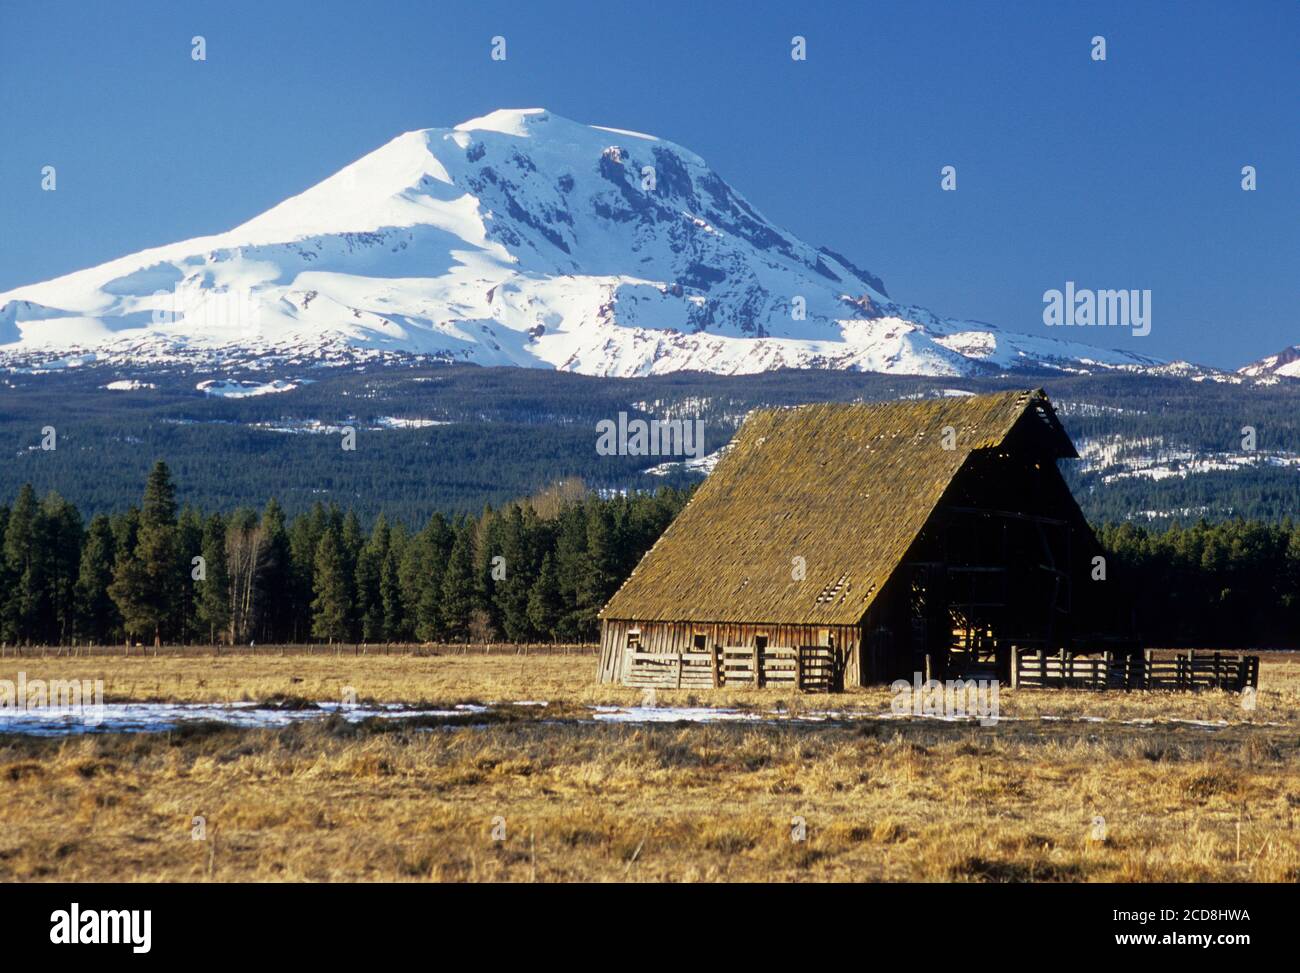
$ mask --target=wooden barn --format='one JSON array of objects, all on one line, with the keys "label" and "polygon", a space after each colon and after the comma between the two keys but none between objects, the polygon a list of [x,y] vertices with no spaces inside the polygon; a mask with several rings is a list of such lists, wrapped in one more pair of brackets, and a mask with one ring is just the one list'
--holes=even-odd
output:
[{"label": "wooden barn", "polygon": [[[756,411],[747,418],[719,465],[602,611],[601,681],[633,685],[690,687],[795,684],[804,689],[825,689],[925,675],[1010,675],[1013,654],[1067,651],[1115,627],[1106,584],[1091,577],[1099,545],[1057,468],[1057,459],[1078,457],[1046,394],[1039,390],[872,404],[820,404]],[[1115,647],[1125,655],[1135,646],[1120,642]]]}]

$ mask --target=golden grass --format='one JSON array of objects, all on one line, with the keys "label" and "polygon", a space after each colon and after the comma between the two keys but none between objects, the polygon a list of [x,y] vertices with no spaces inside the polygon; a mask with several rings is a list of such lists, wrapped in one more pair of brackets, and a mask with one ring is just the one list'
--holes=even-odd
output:
[{"label": "golden grass", "polygon": [[[1244,712],[1235,696],[1002,691],[1001,714],[1228,720],[1229,728],[1008,720],[990,728],[919,721],[760,725],[611,725],[586,722],[586,703],[638,703],[638,691],[593,685],[594,656],[264,657],[7,659],[0,678],[104,678],[109,699],[231,700],[288,694],[333,701],[349,685],[364,699],[437,702],[547,699],[550,708],[501,705],[474,726],[349,725],[335,718],[273,731],[201,727],[171,733],[50,740],[0,737],[0,880],[160,880],[725,881],[729,880],[1140,881],[1294,881],[1300,878],[1300,840],[1293,821],[1300,804],[1300,665],[1283,656],[1265,658],[1258,709]],[[888,710],[889,691],[873,688],[825,698],[744,691],[693,694],[696,703],[794,710]],[[207,840],[191,840],[194,816],[207,819]],[[659,693],[661,704],[687,703],[687,693]],[[791,840],[801,821],[807,838]]]}]

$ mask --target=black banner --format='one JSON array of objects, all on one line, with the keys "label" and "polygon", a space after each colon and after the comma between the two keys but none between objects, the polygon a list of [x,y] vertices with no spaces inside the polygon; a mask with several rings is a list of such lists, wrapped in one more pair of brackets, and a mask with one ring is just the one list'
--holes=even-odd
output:
[{"label": "black banner", "polygon": [[692,950],[717,949],[721,955],[769,957],[786,948],[806,955],[819,941],[836,950],[856,937],[870,943],[875,955],[939,955],[980,945],[996,946],[1002,956],[1030,956],[1046,946],[1070,957],[1199,951],[1230,962],[1238,951],[1260,946],[1282,949],[1293,936],[1287,922],[1294,909],[1295,887],[1254,885],[693,885],[556,885],[544,889],[528,885],[59,885],[0,886],[0,906],[8,955],[55,957],[75,949],[79,958],[104,956],[131,963],[237,960],[341,961],[371,959],[392,947],[480,952],[498,962],[504,953],[538,962],[562,949],[574,956],[629,957],[670,948],[689,926]]}]

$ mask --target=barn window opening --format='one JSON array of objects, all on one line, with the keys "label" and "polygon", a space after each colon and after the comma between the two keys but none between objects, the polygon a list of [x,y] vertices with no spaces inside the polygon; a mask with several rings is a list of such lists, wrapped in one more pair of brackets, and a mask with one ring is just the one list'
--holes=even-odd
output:
[{"label": "barn window opening", "polygon": [[704,634],[695,634],[693,640],[694,647],[695,651],[700,652],[706,651],[707,636]]},{"label": "barn window opening", "polygon": [[641,635],[639,631],[628,632],[627,641],[627,649],[635,651],[640,648],[641,639]]}]

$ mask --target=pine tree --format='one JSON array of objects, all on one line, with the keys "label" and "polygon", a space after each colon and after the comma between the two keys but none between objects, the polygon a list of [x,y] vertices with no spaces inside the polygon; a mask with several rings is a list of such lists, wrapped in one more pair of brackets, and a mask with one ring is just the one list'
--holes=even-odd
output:
[{"label": "pine tree", "polygon": [[195,569],[194,558],[202,555],[203,528],[204,524],[200,510],[187,505],[180,513],[177,523],[177,546],[182,564],[184,582],[180,588],[178,599],[178,621],[177,634],[184,641],[206,637],[199,623],[197,609],[198,593],[193,576]]},{"label": "pine tree", "polygon": [[486,627],[492,634],[503,630],[502,619],[496,594],[500,582],[493,577],[494,569],[499,573],[501,562],[493,563],[494,559],[502,556],[503,518],[488,505],[477,521],[469,521],[473,527],[471,534],[474,552],[474,582],[472,591],[474,603],[471,613],[471,618],[481,612],[486,622]]},{"label": "pine tree", "polygon": [[177,519],[177,505],[174,485],[171,480],[170,470],[164,461],[157,460],[147,479],[141,511],[141,527],[174,527]]},{"label": "pine tree", "polygon": [[289,532],[290,555],[291,565],[289,598],[291,602],[292,624],[291,640],[295,641],[309,636],[311,628],[311,604],[314,598],[314,568],[316,547],[324,531],[325,512],[322,506],[318,501],[309,513],[295,518]]},{"label": "pine tree", "polygon": [[35,554],[33,560],[39,567],[36,580],[38,613],[36,637],[45,644],[68,644],[75,634],[77,610],[76,591],[83,531],[81,516],[74,506],[52,491],[42,502],[38,510],[34,534]]},{"label": "pine tree", "polygon": [[534,630],[544,636],[552,639],[556,638],[556,627],[563,613],[563,605],[560,593],[558,578],[552,555],[548,552],[544,557],[537,578],[530,591],[528,603],[528,616]]},{"label": "pine tree", "polygon": [[439,612],[447,637],[455,641],[467,640],[477,605],[473,542],[474,524],[472,520],[467,520],[455,531],[455,539],[447,560],[441,583],[441,599]]},{"label": "pine tree", "polygon": [[163,634],[175,626],[184,574],[178,546],[175,492],[166,463],[159,460],[149,475],[140,514],[136,545],[118,565],[110,592],[121,614],[128,634],[143,637],[152,636],[155,645],[161,645]]},{"label": "pine tree", "polygon": [[613,520],[609,506],[596,501],[587,505],[586,514],[587,538],[587,556],[578,578],[576,597],[576,625],[579,637],[585,640],[594,639],[599,629],[597,614],[617,587],[616,556]]},{"label": "pine tree", "polygon": [[4,537],[3,554],[10,585],[0,593],[0,639],[14,643],[30,641],[34,627],[38,600],[33,562],[37,507],[35,493],[30,484],[23,484],[9,513]]},{"label": "pine tree", "polygon": [[579,641],[583,635],[578,604],[578,593],[584,582],[587,564],[587,527],[584,507],[578,504],[566,505],[561,511],[555,544],[555,564],[561,596],[562,610],[556,625],[557,636],[563,641]]},{"label": "pine tree", "polygon": [[6,634],[6,615],[8,607],[6,593],[11,591],[14,586],[14,579],[4,552],[4,540],[8,530],[10,508],[6,505],[0,507],[0,641],[7,642],[11,640],[13,636]]},{"label": "pine tree", "polygon": [[315,579],[315,597],[312,604],[313,619],[311,632],[314,636],[331,642],[349,640],[351,633],[351,604],[349,595],[345,560],[338,532],[331,526],[325,533],[317,546],[314,575]]},{"label": "pine tree", "polygon": [[113,534],[113,546],[117,558],[123,558],[135,549],[139,530],[140,510],[133,506],[124,511],[109,516],[111,529]]},{"label": "pine tree", "polygon": [[405,547],[405,538],[395,529],[391,539],[389,549],[381,567],[380,584],[380,595],[384,620],[384,638],[389,641],[402,641],[413,637],[400,582],[400,565]]},{"label": "pine tree", "polygon": [[409,541],[399,565],[399,577],[403,602],[408,606],[412,635],[422,641],[437,641],[447,637],[442,611],[442,584],[448,558],[455,540],[455,534],[441,513],[433,515],[424,529]]},{"label": "pine tree", "polygon": [[348,598],[349,612],[349,628],[354,631],[359,628],[360,616],[356,584],[358,563],[366,541],[359,519],[354,511],[350,509],[341,519],[341,528],[339,532],[340,551],[343,561]]},{"label": "pine tree", "polygon": [[386,519],[381,513],[377,519],[369,539],[358,553],[355,584],[356,596],[356,608],[362,640],[377,641],[384,639],[386,630],[384,597],[381,589],[383,570],[389,556],[390,534]]},{"label": "pine tree", "polygon": [[115,558],[115,542],[109,518],[101,514],[93,518],[87,530],[81,553],[76,590],[78,623],[77,630],[79,637],[97,644],[110,642],[121,622],[108,590],[113,578],[113,569]]},{"label": "pine tree", "polygon": [[206,577],[204,581],[196,583],[198,589],[196,615],[201,634],[212,644],[216,644],[220,635],[228,635],[230,619],[230,583],[228,558],[226,546],[227,524],[220,514],[212,513],[203,525],[202,546]]},{"label": "pine tree", "polygon": [[278,502],[272,497],[264,509],[259,527],[262,539],[262,547],[257,576],[258,599],[262,609],[257,622],[264,642],[282,642],[292,638],[295,581],[292,560],[292,545],[285,523],[284,514]]}]

